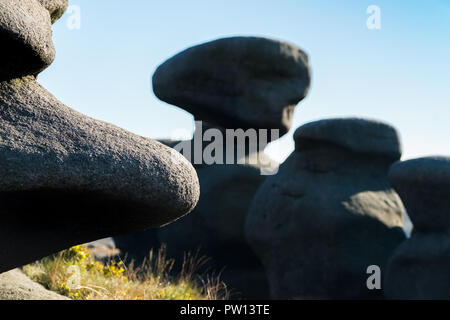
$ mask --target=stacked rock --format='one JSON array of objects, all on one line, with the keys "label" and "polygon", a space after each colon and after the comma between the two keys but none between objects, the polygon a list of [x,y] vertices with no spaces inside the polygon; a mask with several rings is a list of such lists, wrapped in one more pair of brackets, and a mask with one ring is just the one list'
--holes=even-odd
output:
[{"label": "stacked rock", "polygon": [[265,266],[270,285],[271,298],[328,299],[352,299],[381,298],[381,290],[368,290],[367,283],[369,266],[376,265],[383,269],[392,251],[406,238],[403,229],[403,206],[398,196],[389,185],[387,175],[390,165],[401,157],[399,137],[395,129],[383,123],[360,119],[349,118],[323,120],[306,124],[295,132],[296,149],[280,168],[278,175],[267,178],[255,196],[247,217],[246,230],[247,239]]},{"label": "stacked rock", "polygon": [[[267,281],[261,264],[246,242],[244,232],[246,214],[253,195],[265,178],[265,169],[277,168],[277,164],[264,154],[260,134],[252,142],[249,138],[241,147],[233,141],[226,141],[226,131],[232,129],[253,130],[265,129],[267,142],[277,138],[272,130],[277,130],[279,137],[289,130],[294,108],[307,94],[310,83],[310,70],[306,54],[296,46],[288,43],[269,39],[252,37],[233,37],[213,41],[190,48],[178,54],[159,66],[153,77],[153,88],[157,97],[164,101],[182,108],[192,113],[198,122],[193,140],[188,142],[188,148],[192,148],[192,160],[199,176],[201,191],[200,201],[192,215],[158,231],[159,242],[167,244],[168,254],[181,260],[184,252],[200,249],[202,253],[212,258],[210,266],[216,270],[225,269],[222,273],[222,279],[232,288],[247,298],[268,297]],[[201,137],[211,129],[223,138],[223,164],[197,163],[194,158],[200,158],[210,142]],[[238,152],[234,152],[231,163],[225,161],[229,150],[235,151],[243,147],[245,151],[239,159]],[[199,148],[194,147],[198,142]]]},{"label": "stacked rock", "polygon": [[71,109],[63,104],[36,82],[36,75],[50,65],[54,58],[55,52],[51,37],[51,15],[54,21],[67,6],[67,1],[2,0],[0,4],[0,41],[2,45],[0,65],[0,209],[2,220],[0,227],[0,273],[12,269],[74,245],[118,234],[141,230],[166,224],[184,215],[193,209],[199,197],[199,188],[197,176],[193,167],[184,157],[158,142],[143,138],[104,122],[94,120]]},{"label": "stacked rock", "polygon": [[392,166],[389,175],[390,182],[402,199],[414,226],[414,234],[396,249],[390,260],[386,271],[385,286],[386,297],[390,299],[433,299],[446,300],[450,299],[450,198],[450,157],[429,157],[400,162]]}]

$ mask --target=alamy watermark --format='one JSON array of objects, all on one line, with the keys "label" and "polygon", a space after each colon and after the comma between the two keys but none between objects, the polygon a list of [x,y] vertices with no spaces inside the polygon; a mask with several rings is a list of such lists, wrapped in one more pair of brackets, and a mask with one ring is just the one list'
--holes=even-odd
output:
[{"label": "alamy watermark", "polygon": [[370,5],[367,9],[366,11],[369,16],[366,22],[366,25],[369,30],[380,30],[381,28],[381,10],[379,6],[375,5]]},{"label": "alamy watermark", "polygon": [[81,28],[81,8],[77,5],[70,5],[67,10],[68,15],[69,15],[66,22],[66,25],[69,30],[80,30]]},{"label": "alamy watermark", "polygon": [[[202,121],[195,121],[196,130],[192,139],[177,142],[172,148],[182,154],[187,160],[196,165],[221,165],[246,164],[255,166],[259,168],[261,175],[275,175],[278,171],[278,165],[262,152],[268,144],[273,140],[277,140],[280,136],[278,129],[226,129],[210,128],[203,130],[204,127]],[[184,132],[177,130],[176,135],[181,135],[185,136]]]},{"label": "alamy watermark", "polygon": [[367,268],[366,273],[370,275],[366,281],[366,285],[369,290],[381,290],[381,268],[377,265],[372,265]]}]

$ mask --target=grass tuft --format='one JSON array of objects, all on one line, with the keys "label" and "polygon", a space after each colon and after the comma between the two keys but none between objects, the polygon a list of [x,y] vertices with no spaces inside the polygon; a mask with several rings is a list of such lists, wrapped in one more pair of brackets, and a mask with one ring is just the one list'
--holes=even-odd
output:
[{"label": "grass tuft", "polygon": [[87,249],[82,246],[76,246],[22,268],[25,274],[33,280],[41,284],[48,289],[75,300],[213,300],[228,299],[229,295],[225,284],[217,277],[207,276],[205,280],[196,273],[199,268],[206,263],[206,259],[196,254],[189,254],[185,255],[181,272],[175,278],[171,273],[174,263],[174,259],[168,259],[166,255],[166,247],[162,247],[156,252],[150,250],[149,257],[137,268],[132,261],[127,267],[123,261],[112,260],[106,263],[97,262]]}]

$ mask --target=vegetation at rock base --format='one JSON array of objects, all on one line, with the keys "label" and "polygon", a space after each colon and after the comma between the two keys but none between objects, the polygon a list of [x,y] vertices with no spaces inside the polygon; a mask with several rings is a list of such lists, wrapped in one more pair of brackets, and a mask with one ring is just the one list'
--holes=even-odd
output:
[{"label": "vegetation at rock base", "polygon": [[181,271],[176,278],[170,274],[175,261],[167,258],[164,246],[158,252],[150,251],[148,259],[143,262],[141,266],[135,267],[132,261],[127,267],[123,261],[112,260],[106,263],[96,261],[89,251],[84,246],[76,246],[26,266],[22,268],[25,274],[48,289],[75,300],[207,300],[228,299],[228,291],[225,284],[220,281],[219,277],[207,276],[205,280],[196,274],[196,270],[205,263],[206,259],[196,255],[186,254]]}]

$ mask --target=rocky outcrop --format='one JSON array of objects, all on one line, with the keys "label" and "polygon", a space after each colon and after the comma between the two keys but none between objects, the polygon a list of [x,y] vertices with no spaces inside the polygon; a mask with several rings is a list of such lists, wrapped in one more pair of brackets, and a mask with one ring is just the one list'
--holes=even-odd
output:
[{"label": "rocky outcrop", "polygon": [[190,212],[195,206],[199,196],[199,187],[196,172],[190,163],[180,154],[158,142],[138,136],[110,124],[92,119],[73,110],[63,104],[36,82],[35,75],[50,63],[54,55],[49,14],[36,0],[8,1],[0,3],[0,41],[7,44],[2,50],[0,94],[0,206],[2,221],[0,228],[0,273],[15,268],[74,245],[122,233],[141,230],[164,225]]},{"label": "rocky outcrop", "polygon": [[391,299],[433,299],[446,300],[450,299],[450,275],[448,271],[450,264],[450,157],[429,157],[400,162],[392,166],[389,176],[392,185],[401,197],[405,205],[414,226],[414,232],[410,239],[401,244],[392,255],[387,268],[385,280],[386,296]]},{"label": "rocky outcrop", "polygon": [[18,269],[17,269],[4,273],[0,275],[0,300],[71,300],[68,298],[60,295],[54,292],[48,290],[39,284],[35,282],[30,279]]},{"label": "rocky outcrop", "polygon": [[247,217],[246,230],[247,239],[265,266],[270,285],[271,296],[275,298],[334,299],[381,298],[380,290],[369,291],[366,285],[368,267],[372,265],[384,267],[391,253],[405,238],[403,230],[403,206],[398,196],[389,185],[387,175],[390,165],[401,157],[399,138],[394,128],[379,122],[351,118],[322,120],[301,126],[295,133],[296,150],[280,168],[278,175],[267,178],[256,194]]},{"label": "rocky outcrop", "polygon": [[[295,45],[271,39],[251,37],[234,37],[213,41],[190,48],[174,56],[158,67],[153,77],[153,88],[156,96],[162,100],[191,112],[198,122],[192,141],[165,141],[166,144],[177,149],[181,145],[187,150],[199,176],[201,191],[200,201],[192,215],[158,231],[156,239],[142,234],[136,235],[136,241],[141,244],[166,243],[169,254],[182,261],[184,251],[196,251],[199,247],[202,253],[212,258],[209,266],[218,271],[225,267],[221,278],[245,298],[263,298],[268,296],[267,280],[260,262],[245,241],[244,228],[246,216],[253,195],[268,174],[276,172],[278,164],[265,155],[263,150],[267,143],[278,138],[289,130],[294,107],[307,95],[311,76],[307,55]],[[227,129],[242,129],[242,133],[248,129],[258,138],[251,140],[226,140]],[[212,163],[202,156],[211,150],[211,141],[221,146],[220,155]],[[121,238],[116,240],[118,247],[122,244],[130,248],[130,240]],[[211,129],[220,137],[220,142],[208,134]],[[266,136],[261,135],[256,129],[263,129]],[[279,131],[273,135],[272,129]]]},{"label": "rocky outcrop", "polygon": [[2,0],[0,4],[0,40],[2,44],[2,50],[0,50],[0,81],[10,80],[27,75],[36,75],[45,69],[53,62],[55,55],[55,51],[52,40],[51,22],[48,12],[35,0]]}]

